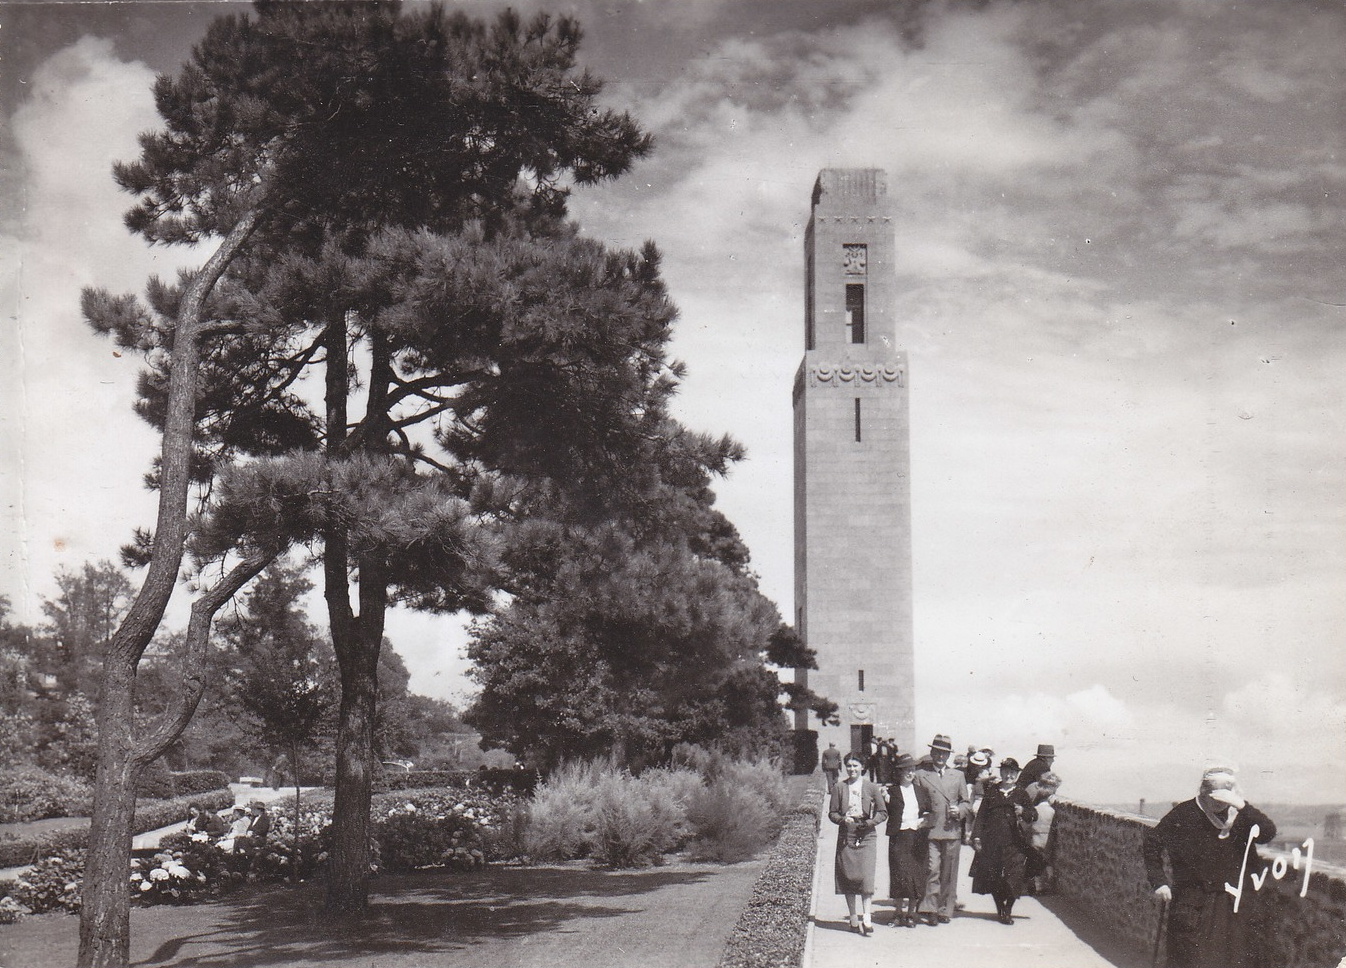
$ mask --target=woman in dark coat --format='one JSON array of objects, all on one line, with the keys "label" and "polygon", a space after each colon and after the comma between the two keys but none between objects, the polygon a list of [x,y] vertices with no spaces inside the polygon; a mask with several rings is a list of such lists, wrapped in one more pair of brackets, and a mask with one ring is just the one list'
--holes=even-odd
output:
[{"label": "woman in dark coat", "polygon": [[995,901],[999,920],[1004,924],[1013,925],[1012,910],[1015,902],[1023,892],[1026,862],[1031,846],[1023,832],[1021,822],[1031,823],[1036,817],[1036,811],[1027,792],[1015,785],[1020,771],[1017,761],[1008,757],[1000,763],[1000,783],[988,783],[973,826],[973,846],[977,853],[971,868],[973,892],[980,894],[991,894]]},{"label": "woman in dark coat", "polygon": [[[845,895],[852,930],[866,936],[872,933],[872,896],[874,892],[877,851],[877,829],[887,818],[881,787],[865,779],[865,765],[859,756],[851,752],[842,760],[847,779],[837,784],[830,801],[829,818],[839,826],[835,866],[836,893]],[[860,901],[860,913],[857,921],[857,896]]]},{"label": "woman in dark coat", "polygon": [[890,895],[894,902],[895,914],[890,926],[915,927],[917,910],[926,889],[929,863],[927,829],[931,825],[932,808],[928,790],[914,786],[915,761],[911,755],[903,753],[893,763],[897,781],[883,791],[888,810],[887,833],[890,880]]}]

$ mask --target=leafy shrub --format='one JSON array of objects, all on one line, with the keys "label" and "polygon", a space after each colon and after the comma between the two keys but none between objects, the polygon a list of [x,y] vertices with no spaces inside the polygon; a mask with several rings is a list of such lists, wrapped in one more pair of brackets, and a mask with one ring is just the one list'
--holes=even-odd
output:
[{"label": "leafy shrub", "polygon": [[187,904],[205,895],[211,890],[207,873],[215,867],[211,851],[190,843],[176,850],[163,849],[148,860],[132,859],[130,879],[133,899],[141,903],[164,903]]},{"label": "leafy shrub", "polygon": [[477,813],[477,807],[452,802],[452,798],[434,798],[422,794],[415,803],[409,802],[387,814],[376,823],[376,838],[378,843],[381,869],[391,872],[406,871],[425,867],[442,866],[468,870],[486,864],[486,843],[482,833],[483,826],[491,821]]},{"label": "leafy shrub", "polygon": [[528,856],[545,861],[560,861],[588,857],[595,839],[596,788],[603,768],[593,763],[572,762],[561,765],[538,787],[528,808],[523,838],[524,851]]},{"label": "leafy shrub", "polygon": [[594,835],[590,855],[602,865],[620,868],[648,866],[662,861],[663,855],[678,846],[680,833],[686,825],[686,809],[673,795],[671,786],[654,783],[643,783],[624,771],[601,776],[595,788]]},{"label": "leafy shrub", "polygon": [[92,792],[88,784],[74,777],[56,774],[36,766],[24,765],[0,771],[0,822],[9,823],[64,817],[88,817],[91,808]]},{"label": "leafy shrub", "polygon": [[10,889],[0,883],[0,925],[15,923],[26,915],[32,913],[30,909],[16,901],[10,895]]},{"label": "leafy shrub", "polygon": [[682,848],[695,839],[695,852],[699,857],[733,862],[755,854],[775,836],[789,801],[786,784],[777,767],[768,761],[738,762],[721,751],[683,743],[673,751],[674,767],[648,770],[636,779],[610,761],[562,765],[539,787],[527,809],[523,840],[524,853],[538,860],[562,860],[588,857],[609,867],[636,867],[658,862],[663,855]]},{"label": "leafy shrub", "polygon": [[154,760],[146,766],[136,784],[136,794],[138,798],[153,799],[171,799],[174,795],[174,786],[172,773],[161,760]]},{"label": "leafy shrub", "polygon": [[757,760],[753,761],[732,761],[723,765],[716,779],[746,787],[760,796],[772,814],[783,815],[791,805],[787,784],[777,765],[769,761]]},{"label": "leafy shrub", "polygon": [[769,843],[780,829],[781,815],[757,790],[722,776],[697,794],[688,810],[689,818],[696,832],[693,854],[699,859],[731,863],[750,858]]},{"label": "leafy shrub", "polygon": [[41,859],[32,867],[20,874],[10,895],[13,901],[34,913],[61,910],[78,913],[80,905],[80,889],[84,866],[84,851],[80,849],[65,849]]}]

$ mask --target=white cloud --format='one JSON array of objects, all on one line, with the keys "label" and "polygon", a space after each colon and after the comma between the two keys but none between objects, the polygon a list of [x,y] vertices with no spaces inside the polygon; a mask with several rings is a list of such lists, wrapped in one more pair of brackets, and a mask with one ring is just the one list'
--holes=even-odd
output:
[{"label": "white cloud", "polygon": [[117,190],[111,178],[112,162],[137,156],[136,134],[154,125],[151,70],[116,59],[110,41],[87,37],[50,57],[32,76],[31,97],[15,111],[12,125],[22,158],[24,208],[19,238],[12,240],[20,267],[14,285],[1,296],[16,325],[17,356],[5,358],[14,378],[6,380],[23,420],[0,423],[0,439],[6,452],[17,454],[21,472],[7,481],[6,528],[21,531],[28,540],[8,545],[0,571],[21,620],[36,621],[36,595],[50,593],[55,569],[115,555],[135,526],[152,523],[153,504],[138,485],[154,451],[155,435],[131,414],[138,362],[130,357],[117,357],[113,344],[94,335],[81,320],[78,296],[83,285],[102,285],[116,292],[140,289],[151,271],[170,276],[186,257],[180,253],[153,252],[123,229],[120,218],[130,199]]}]

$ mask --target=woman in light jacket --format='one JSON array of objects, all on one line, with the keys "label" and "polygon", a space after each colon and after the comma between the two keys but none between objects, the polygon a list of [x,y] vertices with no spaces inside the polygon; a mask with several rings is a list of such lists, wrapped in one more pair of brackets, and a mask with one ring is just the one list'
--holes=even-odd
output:
[{"label": "woman in light jacket", "polygon": [[[865,779],[863,760],[853,752],[842,760],[847,779],[837,784],[830,801],[829,818],[839,826],[835,867],[836,893],[845,895],[851,929],[864,936],[872,934],[872,897],[874,892],[877,851],[877,828],[887,819],[882,790],[879,786]],[[860,910],[857,920],[857,896]]]}]

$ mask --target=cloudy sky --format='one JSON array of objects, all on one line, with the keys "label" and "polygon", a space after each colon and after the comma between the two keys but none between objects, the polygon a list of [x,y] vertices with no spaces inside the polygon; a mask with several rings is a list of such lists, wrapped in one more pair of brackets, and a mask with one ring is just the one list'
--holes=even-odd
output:
[{"label": "cloudy sky", "polygon": [[[1249,796],[1263,800],[1346,801],[1346,84],[1346,8],[1332,1],[1247,4],[1201,0],[921,3],[666,0],[545,6],[578,14],[586,30],[584,62],[609,80],[605,98],[632,111],[657,137],[656,152],[622,182],[577,195],[572,210],[589,234],[626,246],[656,240],[681,317],[674,352],[689,365],[679,415],[694,428],[736,435],[750,455],[716,491],[751,547],[766,593],[792,615],[791,388],[802,351],[802,237],[811,186],[821,167],[884,167],[897,204],[899,337],[910,357],[918,736],[940,732],[1022,758],[1040,741],[1055,741],[1069,796],[1107,802],[1183,799],[1208,759],[1239,764]],[[200,262],[200,253],[147,249],[123,231],[110,163],[136,156],[135,134],[157,126],[149,91],[155,72],[175,70],[223,3],[0,4],[0,232],[5,320],[0,336],[0,589],[31,622],[56,570],[114,554],[153,506],[138,485],[156,441],[130,414],[137,363],[85,332],[77,311],[81,285],[138,291],[148,274]],[[461,633],[449,623],[403,615],[390,627],[422,693],[462,696]]]}]

